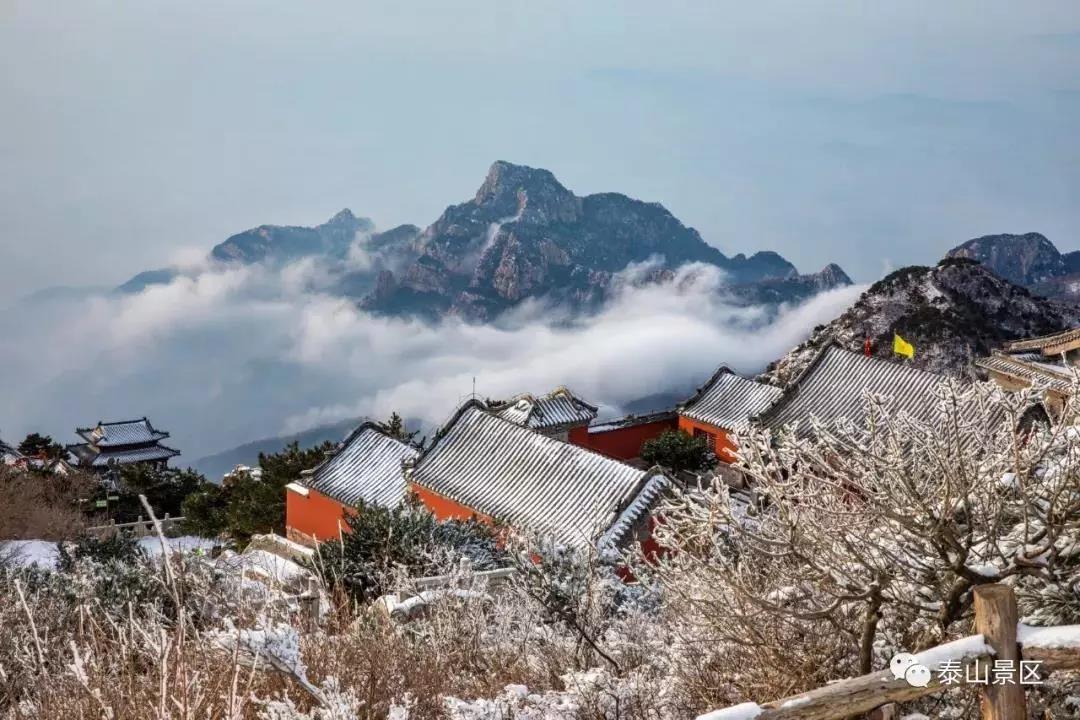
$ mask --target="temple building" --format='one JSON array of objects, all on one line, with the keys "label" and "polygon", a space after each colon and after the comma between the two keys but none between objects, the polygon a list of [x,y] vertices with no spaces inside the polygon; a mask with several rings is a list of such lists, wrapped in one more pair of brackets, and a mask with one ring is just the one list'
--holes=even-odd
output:
[{"label": "temple building", "polygon": [[733,438],[735,433],[748,429],[751,419],[762,413],[778,399],[783,391],[779,388],[741,377],[723,365],[679,410],[678,428],[693,436],[704,438],[710,450],[723,462],[732,462],[735,458],[736,443]]},{"label": "temple building", "polygon": [[1071,392],[1074,374],[1080,371],[1080,327],[1055,334],[1006,343],[1001,350],[995,351],[988,357],[977,360],[976,365],[986,370],[990,378],[1005,390],[1014,391],[1033,386],[1045,388],[1043,403],[1048,412],[1058,412]]},{"label": "temple building", "polygon": [[17,448],[6,443],[0,437],[0,465],[11,466],[17,466],[25,461],[25,457]]},{"label": "temple building", "polygon": [[99,422],[96,426],[88,428],[77,428],[76,432],[86,442],[66,446],[79,468],[103,471],[112,467],[139,464],[149,465],[162,469],[166,468],[170,458],[180,455],[179,451],[164,445],[160,441],[169,437],[169,433],[154,428],[147,417],[137,420],[110,422]]},{"label": "temple building", "polygon": [[595,423],[589,426],[584,436],[575,436],[576,444],[615,459],[638,465],[644,465],[640,458],[644,443],[668,431],[676,430],[678,426],[678,415],[672,409],[643,415],[629,415],[621,418]]},{"label": "temple building", "polygon": [[417,457],[417,449],[386,433],[383,427],[373,422],[366,422],[358,427],[317,467],[304,473],[300,480],[286,486],[286,533],[290,540],[309,545],[329,539],[337,539],[347,528],[344,523],[348,512],[361,503],[389,508],[399,505],[405,499],[406,487],[402,464]]},{"label": "temple building", "polygon": [[546,395],[536,396],[529,394],[518,395],[506,402],[493,403],[490,408],[491,412],[503,419],[547,436],[577,444],[584,444],[588,425],[597,417],[598,408],[577,397],[568,388],[560,386]]},{"label": "temple building", "polygon": [[409,487],[439,520],[476,518],[480,520],[502,522],[515,529],[534,532],[570,547],[592,543],[600,547],[612,547],[636,540],[648,550],[651,542],[651,508],[671,484],[668,476],[658,469],[642,470],[578,446],[534,432],[502,416],[475,399],[464,404],[434,442],[414,463],[406,463],[405,477]]},{"label": "temple building", "polygon": [[796,426],[798,436],[809,436],[812,432],[811,418],[828,425],[843,418],[858,427],[865,423],[867,415],[865,396],[867,392],[891,398],[893,412],[902,412],[918,420],[933,421],[938,406],[936,390],[947,380],[944,376],[915,368],[908,364],[883,360],[848,351],[834,341],[824,345],[809,365],[789,383],[772,404],[752,421],[774,431],[789,426]]}]

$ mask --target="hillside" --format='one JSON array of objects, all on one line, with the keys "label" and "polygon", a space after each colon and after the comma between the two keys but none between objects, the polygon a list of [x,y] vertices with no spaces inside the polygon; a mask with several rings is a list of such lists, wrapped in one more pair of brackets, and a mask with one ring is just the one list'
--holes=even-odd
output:
[{"label": "hillside", "polygon": [[260,453],[276,453],[292,442],[297,442],[301,448],[311,447],[328,441],[336,443],[340,441],[362,421],[359,420],[348,420],[337,423],[322,426],[291,435],[266,438],[246,443],[237,447],[198,459],[191,466],[214,482],[218,482],[224,474],[230,471],[238,464],[253,466],[257,464]]},{"label": "hillside", "polygon": [[851,351],[862,352],[865,338],[871,338],[873,356],[907,362],[892,353],[893,334],[897,333],[915,345],[917,355],[912,362],[918,367],[936,372],[961,373],[968,369],[971,358],[986,354],[1005,341],[1062,330],[1080,322],[1080,308],[1034,295],[1024,287],[1009,282],[975,261],[948,256],[934,267],[911,266],[897,270],[874,284],[843,314],[828,324],[815,328],[810,338],[767,368],[761,379],[778,384],[786,383],[805,367],[817,350],[831,337]]},{"label": "hillside", "polygon": [[1039,295],[1071,301],[1080,301],[1080,251],[1061,253],[1053,243],[1040,233],[1026,233],[1021,235],[1009,234],[988,235],[970,240],[950,250],[947,256],[967,258],[978,261],[1004,279],[1027,288]]}]

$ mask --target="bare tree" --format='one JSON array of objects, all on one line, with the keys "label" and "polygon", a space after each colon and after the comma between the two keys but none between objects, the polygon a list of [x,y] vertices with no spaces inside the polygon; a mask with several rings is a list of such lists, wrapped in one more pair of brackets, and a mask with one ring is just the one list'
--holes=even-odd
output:
[{"label": "bare tree", "polygon": [[[1041,396],[1035,391],[1007,394],[991,384],[948,383],[941,388],[929,423],[895,411],[888,397],[867,396],[865,422],[814,423],[773,434],[757,429],[739,438],[739,466],[753,489],[748,495],[734,495],[722,484],[683,493],[665,504],[657,538],[673,552],[651,571],[664,587],[669,608],[695,640],[711,638],[737,657],[745,657],[747,672],[732,677],[742,689],[777,692],[818,684],[846,673],[865,673],[890,652],[932,645],[958,630],[957,622],[969,616],[974,586],[999,581],[1015,586],[1030,610],[1047,608],[1047,596],[1070,594],[1080,583],[1080,434],[1072,424],[1072,407],[1066,406],[1056,422],[1020,430],[1022,416]],[[1077,613],[1077,605],[1059,596],[1058,610]],[[1071,616],[1047,621],[1077,621]]]}]

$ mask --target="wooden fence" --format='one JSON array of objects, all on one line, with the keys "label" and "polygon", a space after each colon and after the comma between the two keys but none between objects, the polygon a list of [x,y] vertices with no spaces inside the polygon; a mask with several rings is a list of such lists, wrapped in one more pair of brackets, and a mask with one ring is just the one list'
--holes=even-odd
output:
[{"label": "wooden fence", "polygon": [[[143,520],[141,515],[136,522],[118,523],[111,521],[104,525],[87,528],[87,531],[103,538],[112,536],[118,533],[131,534],[137,537],[144,537],[156,533],[153,520]],[[163,531],[167,532],[178,529],[181,523],[185,520],[184,516],[173,518],[166,514],[159,520]]]},{"label": "wooden fence", "polygon": [[[1042,676],[1051,671],[1080,670],[1080,626],[1065,626],[1053,628],[1033,628],[1018,625],[1018,614],[1015,596],[1011,588],[1003,585],[985,585],[974,589],[975,630],[978,634],[915,654],[915,661],[931,670],[929,682],[922,688],[887,670],[847,679],[791,697],[761,705],[746,703],[699,716],[699,720],[837,720],[877,710],[879,718],[892,716],[884,707],[943,691],[958,684],[972,684],[968,677],[979,679],[987,676],[1004,681],[998,684],[978,682],[981,693],[981,715],[984,720],[1027,720],[1022,660]],[[952,671],[946,683],[940,672],[932,672],[946,662]],[[1010,675],[999,668],[1012,668]]]}]

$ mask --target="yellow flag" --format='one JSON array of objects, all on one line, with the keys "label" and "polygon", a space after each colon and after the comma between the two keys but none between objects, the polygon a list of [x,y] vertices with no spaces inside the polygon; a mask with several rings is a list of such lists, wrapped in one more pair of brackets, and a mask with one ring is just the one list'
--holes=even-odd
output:
[{"label": "yellow flag", "polygon": [[894,333],[894,341],[893,348],[895,353],[899,355],[904,356],[910,359],[914,358],[915,351],[914,346],[905,340],[899,335]]}]

